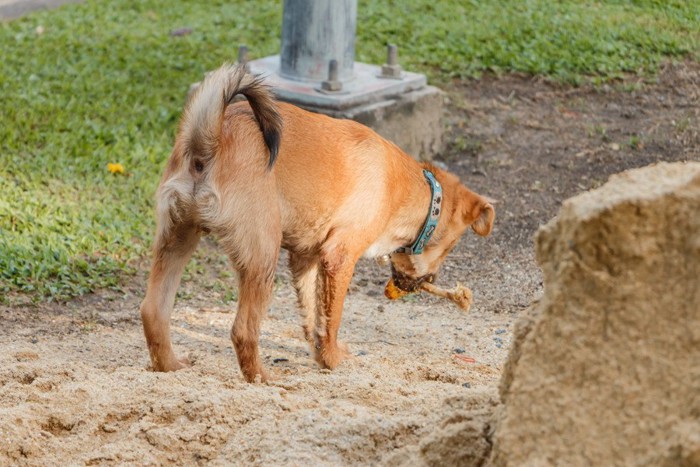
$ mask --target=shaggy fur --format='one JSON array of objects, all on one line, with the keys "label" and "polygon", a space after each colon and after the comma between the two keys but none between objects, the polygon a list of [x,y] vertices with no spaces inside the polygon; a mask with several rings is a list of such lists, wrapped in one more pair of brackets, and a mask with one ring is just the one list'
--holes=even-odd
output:
[{"label": "shaggy fur", "polygon": [[[418,162],[368,128],[354,121],[334,119],[275,101],[270,91],[258,80],[236,66],[226,65],[208,76],[187,104],[174,147],[157,192],[157,230],[147,292],[140,310],[154,370],[172,372],[189,364],[175,356],[170,339],[170,316],[182,272],[203,233],[214,233],[227,253],[240,278],[238,312],[230,334],[243,375],[249,381],[268,378],[260,359],[258,348],[260,323],[271,297],[274,275],[280,248],[288,249],[290,266],[303,319],[303,330],[317,362],[324,367],[334,369],[348,354],[337,338],[345,296],[357,261],[361,256],[378,257],[412,242],[420,231],[430,204],[430,189],[422,173],[424,166],[432,171],[443,187],[443,209],[436,232],[421,255],[392,254],[393,270],[412,281],[430,280],[468,226],[481,236],[491,233],[495,212],[489,201],[465,188],[454,175]],[[232,103],[237,93],[245,95],[249,101]]]}]

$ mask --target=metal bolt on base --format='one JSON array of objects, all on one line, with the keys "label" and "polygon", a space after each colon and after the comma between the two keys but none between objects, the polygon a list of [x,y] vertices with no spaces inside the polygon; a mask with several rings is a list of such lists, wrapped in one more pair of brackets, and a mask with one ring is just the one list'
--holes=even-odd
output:
[{"label": "metal bolt on base", "polygon": [[321,90],[329,92],[337,92],[342,90],[342,82],[338,80],[338,61],[334,59],[329,62],[328,76],[328,80],[321,82]]},{"label": "metal bolt on base", "polygon": [[385,78],[402,79],[402,67],[398,63],[398,47],[393,44],[387,44],[387,62],[383,65],[380,77]]},{"label": "metal bolt on base", "polygon": [[240,65],[244,66],[247,71],[249,71],[249,65],[248,67],[249,57],[249,51],[246,45],[239,45],[238,52],[238,56],[237,63]]}]

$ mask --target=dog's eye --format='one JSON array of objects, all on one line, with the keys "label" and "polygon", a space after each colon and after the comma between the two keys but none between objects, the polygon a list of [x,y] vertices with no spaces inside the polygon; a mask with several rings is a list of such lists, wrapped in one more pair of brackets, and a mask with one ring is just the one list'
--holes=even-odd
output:
[{"label": "dog's eye", "polygon": [[194,163],[194,167],[196,172],[202,172],[204,167],[202,162],[198,160],[195,160]]}]

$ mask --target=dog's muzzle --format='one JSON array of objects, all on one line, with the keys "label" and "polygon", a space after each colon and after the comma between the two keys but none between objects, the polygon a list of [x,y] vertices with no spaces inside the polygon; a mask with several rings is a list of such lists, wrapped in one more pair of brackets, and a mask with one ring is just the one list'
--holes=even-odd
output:
[{"label": "dog's muzzle", "polygon": [[392,277],[387,284],[385,288],[385,296],[391,300],[395,300],[418,290],[423,282],[432,282],[434,279],[434,275],[430,274],[417,278],[411,278],[397,271],[392,264]]}]

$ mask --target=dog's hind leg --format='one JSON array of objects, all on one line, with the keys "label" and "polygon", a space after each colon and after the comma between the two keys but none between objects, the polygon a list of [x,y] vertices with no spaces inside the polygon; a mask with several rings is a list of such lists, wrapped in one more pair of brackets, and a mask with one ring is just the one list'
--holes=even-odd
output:
[{"label": "dog's hind leg", "polygon": [[174,303],[176,293],[183,270],[191,255],[198,245],[200,233],[196,225],[181,223],[159,231],[155,240],[153,260],[149,277],[146,295],[140,308],[143,325],[153,367],[157,371],[174,371],[189,365],[185,359],[177,359],[173,350],[170,337],[170,318]]},{"label": "dog's hind leg", "polygon": [[319,270],[319,261],[317,257],[313,256],[303,256],[290,252],[289,257],[289,265],[292,273],[293,283],[296,290],[300,314],[303,320],[302,326],[305,339],[310,343],[314,344],[314,329],[316,320],[317,308],[317,293]]},{"label": "dog's hind leg", "polygon": [[263,269],[244,269],[240,271],[240,280],[239,303],[237,314],[231,330],[231,336],[241,371],[248,382],[254,382],[259,374],[262,382],[268,381],[269,377],[261,362],[258,346],[261,321],[269,304],[272,293],[274,279],[275,265],[274,263]]},{"label": "dog's hind leg", "polygon": [[281,230],[279,226],[279,217],[274,215],[274,207],[256,209],[259,205],[250,202],[251,210],[255,208],[254,212],[239,213],[242,218],[257,220],[257,224],[229,223],[232,227],[229,233],[221,238],[221,243],[239,274],[239,290],[238,311],[230,333],[242,374],[248,382],[254,382],[258,374],[263,382],[269,379],[260,359],[258,346],[261,321],[265,314],[272,295],[275,273],[281,242]]}]

